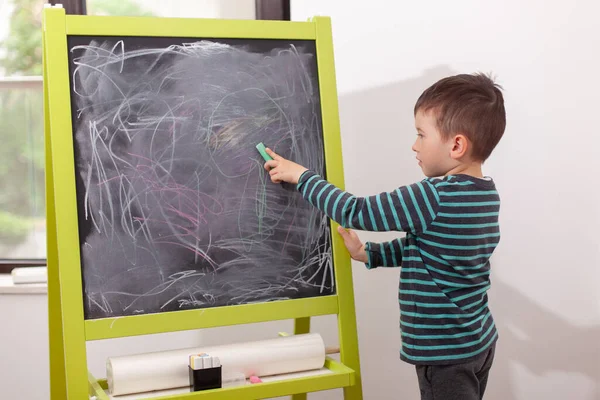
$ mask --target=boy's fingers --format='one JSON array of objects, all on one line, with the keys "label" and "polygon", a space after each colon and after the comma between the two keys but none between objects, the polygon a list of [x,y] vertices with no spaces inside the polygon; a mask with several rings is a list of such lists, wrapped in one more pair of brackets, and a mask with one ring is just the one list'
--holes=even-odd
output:
[{"label": "boy's fingers", "polygon": [[273,168],[276,168],[278,164],[277,161],[273,160],[269,160],[264,164],[264,168],[267,170],[269,170]]},{"label": "boy's fingers", "polygon": [[347,237],[349,234],[347,230],[341,226],[337,226],[339,227],[337,229],[339,234],[343,237]]},{"label": "boy's fingers", "polygon": [[355,231],[350,229],[346,229],[340,226],[338,228],[339,235],[340,234],[344,240],[354,241],[359,240],[358,236]]},{"label": "boy's fingers", "polygon": [[269,148],[266,148],[266,151],[273,159],[278,161],[282,159],[282,157],[277,154]]},{"label": "boy's fingers", "polygon": [[270,172],[269,170],[269,174],[273,183],[280,183],[281,181],[280,177],[279,179],[280,173],[280,172],[275,170],[271,170]]}]

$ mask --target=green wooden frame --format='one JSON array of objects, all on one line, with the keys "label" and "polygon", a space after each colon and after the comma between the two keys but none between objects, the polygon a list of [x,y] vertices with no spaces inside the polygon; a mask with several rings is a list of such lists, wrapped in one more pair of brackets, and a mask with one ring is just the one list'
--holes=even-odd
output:
[{"label": "green wooden frame", "polygon": [[[335,265],[336,295],[311,298],[214,308],[91,320],[84,319],[77,213],[67,40],[67,35],[190,37],[283,39],[315,40],[321,98],[326,167],[329,181],[343,189],[344,181],[330,18],[316,17],[306,22],[164,18],[79,16],[67,15],[61,7],[46,7],[43,17],[45,137],[48,244],[48,287],[51,400],[87,399],[90,394],[106,400],[106,382],[89,375],[87,368],[86,341],[286,319],[295,319],[295,334],[310,332],[310,316],[337,314],[340,346],[340,363],[328,358],[325,365],[332,373],[311,377],[163,397],[159,399],[251,399],[293,395],[295,400],[305,399],[308,392],[338,388],[344,388],[345,399],[362,400],[357,331],[350,259],[339,235],[332,235],[332,246]],[[333,233],[337,226],[332,220]]]}]

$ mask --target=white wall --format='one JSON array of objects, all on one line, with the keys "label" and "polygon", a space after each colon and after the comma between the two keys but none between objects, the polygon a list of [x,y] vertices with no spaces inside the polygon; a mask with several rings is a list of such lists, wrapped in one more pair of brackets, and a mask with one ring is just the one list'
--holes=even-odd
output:
[{"label": "white wall", "polygon": [[49,400],[48,345],[47,297],[45,293],[40,294],[32,293],[23,295],[1,293],[0,298],[0,399]]},{"label": "white wall", "polygon": [[173,2],[166,2],[162,0],[134,0],[139,4],[146,9],[151,10],[156,16],[171,17],[204,18],[250,19],[255,19],[255,0],[249,0],[177,0]]},{"label": "white wall", "polygon": [[[462,1],[398,2],[382,0],[361,1],[301,0],[292,2],[292,18],[300,21],[317,14],[332,16],[342,128],[343,151],[347,189],[363,196],[422,178],[410,149],[413,138],[412,106],[423,89],[445,75],[479,70],[494,71],[504,86],[508,118],[507,133],[484,170],[495,179],[502,196],[502,241],[494,258],[491,304],[501,336],[489,386],[488,400],[570,399],[593,400],[600,398],[600,294],[600,245],[595,230],[600,218],[597,206],[600,192],[593,179],[600,165],[594,155],[600,144],[597,119],[600,61],[600,30],[595,21],[600,12],[600,3],[592,1]],[[413,367],[398,360],[397,271],[367,271],[359,264],[354,265],[355,290],[365,399],[419,399]],[[44,366],[47,353],[46,300],[44,295],[0,295],[0,399],[47,400],[47,372],[35,373],[36,385],[32,384],[30,372],[12,361],[38,353]],[[91,343],[89,349],[91,371],[102,377],[105,356],[176,347],[273,337],[280,330],[291,330],[291,322],[275,323],[183,333]],[[312,326],[332,345],[337,340],[335,319],[318,317]],[[342,399],[340,391],[310,395],[310,399]],[[392,235],[360,233],[364,240],[387,240]]]},{"label": "white wall", "polygon": [[[600,86],[600,28],[597,22],[600,6],[598,1],[439,1],[416,2],[378,0],[360,1],[305,0],[292,2],[292,19],[302,21],[314,15],[332,16],[341,120],[346,189],[365,196],[423,178],[410,149],[414,136],[412,108],[421,92],[440,77],[458,73],[493,72],[504,87],[508,124],[505,136],[483,171],[495,179],[502,198],[501,223],[502,241],[493,260],[491,307],[501,334],[486,400],[528,399],[600,399],[600,245],[598,230],[600,191],[594,178],[600,167],[597,154],[600,149],[598,114]],[[414,368],[398,360],[397,271],[366,271],[357,263],[354,273],[365,399],[419,399]],[[364,240],[387,240],[391,235],[360,233]]]}]

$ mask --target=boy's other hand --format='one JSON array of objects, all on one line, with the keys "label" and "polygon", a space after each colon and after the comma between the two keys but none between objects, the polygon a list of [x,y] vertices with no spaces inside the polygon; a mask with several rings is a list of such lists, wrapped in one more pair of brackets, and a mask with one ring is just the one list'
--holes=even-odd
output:
[{"label": "boy's other hand", "polygon": [[367,263],[369,259],[365,250],[365,246],[360,240],[357,234],[352,230],[348,230],[340,226],[338,228],[338,233],[342,236],[345,245],[349,252],[351,257],[355,260],[360,262]]},{"label": "boy's other hand", "polygon": [[277,183],[286,182],[294,184],[297,184],[301,176],[308,169],[300,165],[286,159],[273,152],[270,148],[266,148],[266,152],[274,159],[269,161],[264,164],[264,168],[269,172],[272,182]]}]

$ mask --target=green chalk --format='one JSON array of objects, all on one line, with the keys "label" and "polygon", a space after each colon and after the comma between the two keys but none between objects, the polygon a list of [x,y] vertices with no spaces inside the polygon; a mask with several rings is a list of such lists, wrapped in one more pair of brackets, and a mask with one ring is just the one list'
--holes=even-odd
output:
[{"label": "green chalk", "polygon": [[262,142],[255,146],[265,161],[269,161],[273,159],[271,156],[269,156],[263,143]]}]

